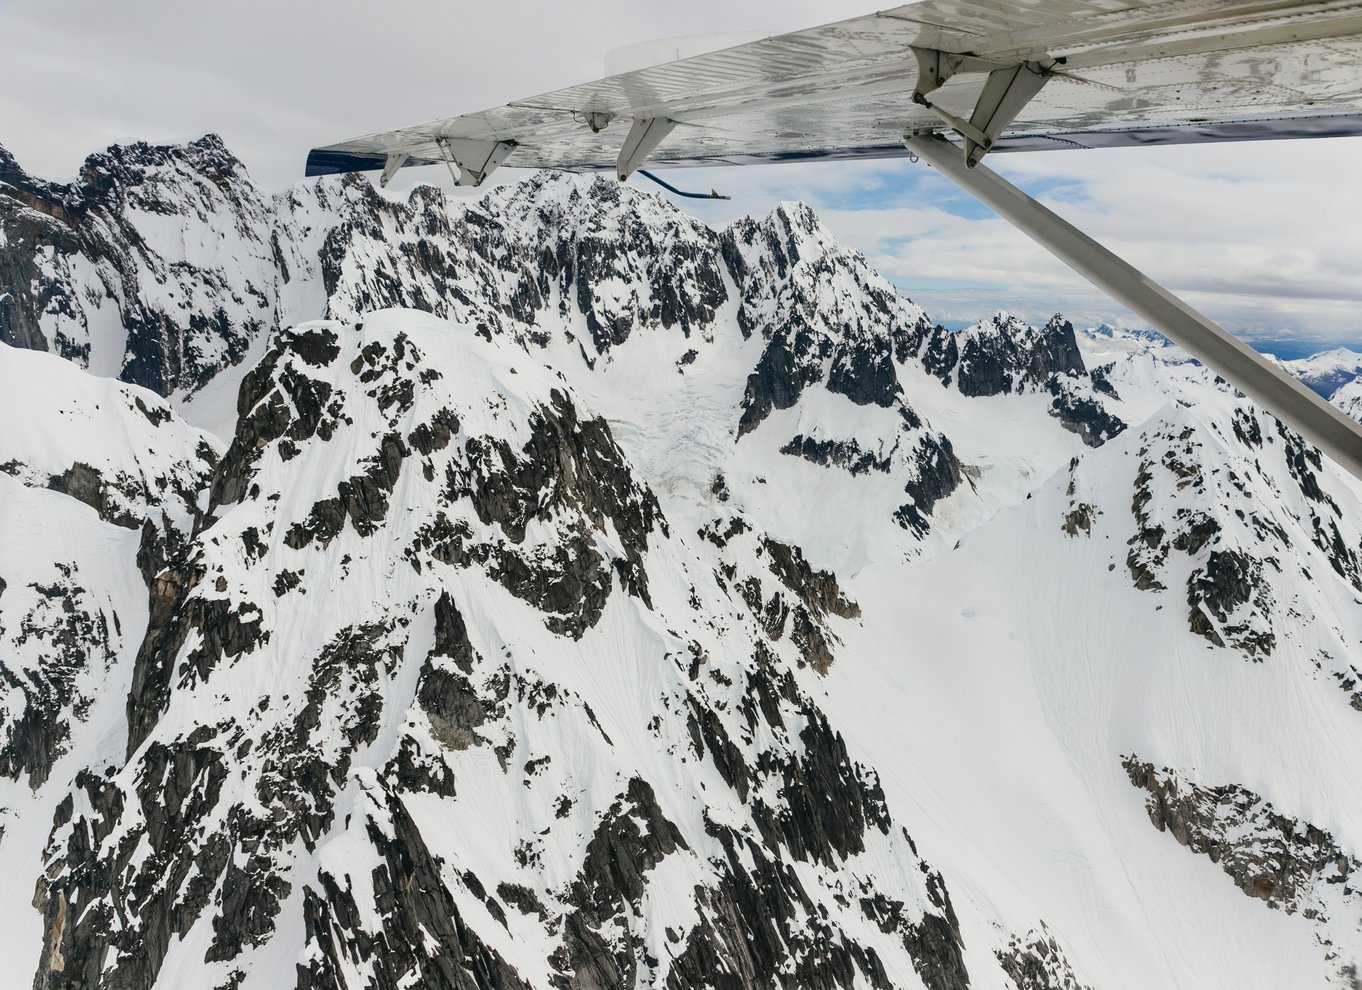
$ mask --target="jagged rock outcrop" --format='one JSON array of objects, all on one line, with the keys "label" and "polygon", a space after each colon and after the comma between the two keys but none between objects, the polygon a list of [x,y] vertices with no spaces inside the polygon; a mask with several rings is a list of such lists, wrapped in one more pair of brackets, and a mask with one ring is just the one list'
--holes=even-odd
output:
[{"label": "jagged rock outcrop", "polygon": [[765,342],[763,353],[748,381],[738,436],[754,430],[773,410],[791,408],[806,387],[818,383],[860,405],[899,406],[902,393],[894,365],[895,346],[926,324],[925,315],[872,271],[860,255],[839,247],[806,206],[785,204],[763,221],[742,220],[724,231],[721,239],[724,258],[741,293],[736,320],[745,336],[759,335]]},{"label": "jagged rock outcrop", "polygon": [[958,333],[951,333],[939,327],[925,326],[908,343],[928,371],[970,396],[987,396],[1011,393],[1027,388],[1044,387],[1053,375],[1075,377],[1085,374],[1086,368],[1071,324],[1057,314],[1042,328],[1033,327],[1007,313],[999,312],[992,318]]},{"label": "jagged rock outcrop", "polygon": [[203,385],[219,370],[241,360],[252,342],[278,326],[281,284],[287,280],[291,263],[278,236],[272,197],[258,189],[215,134],[183,146],[119,145],[86,159],[76,180],[64,186],[29,177],[12,164],[0,181],[0,282],[11,290],[0,294],[0,343],[46,350],[162,394]]},{"label": "jagged rock outcrop", "polygon": [[1354,884],[1362,863],[1329,832],[1279,811],[1259,794],[1235,784],[1210,786],[1189,780],[1186,774],[1167,768],[1159,769],[1131,754],[1121,761],[1133,785],[1147,792],[1146,808],[1156,829],[1170,833],[1180,844],[1216,863],[1243,893],[1264,902],[1267,907],[1302,916],[1317,925],[1317,937],[1337,975],[1337,986],[1352,988],[1357,982],[1362,961],[1356,950],[1358,933],[1362,931],[1362,894]]},{"label": "jagged rock outcrop", "polygon": [[741,439],[776,410],[792,408],[808,388],[842,397],[858,407],[896,410],[904,428],[868,446],[813,424],[779,442],[794,455],[859,472],[887,466],[906,497],[888,512],[916,539],[928,533],[934,506],[961,486],[961,466],[949,439],[924,421],[902,388],[903,365],[921,365],[967,395],[1049,388],[1056,420],[1094,446],[1123,429],[1085,378],[1071,327],[1057,317],[1041,331],[1000,317],[990,331],[949,335],[871,270],[863,257],[838,245],[806,206],[785,205],[762,221],[742,221],[718,234],[652,196],[600,179],[541,176],[470,203],[450,201],[434,187],[418,186],[404,198],[382,194],[363,176],[332,177],[273,197],[259,190],[216,136],[187,145],[115,148],[89,159],[79,181],[62,187],[31,178],[13,164],[0,190],[0,223],[16,289],[0,314],[0,336],[14,343],[56,351],[87,367],[170,394],[194,394],[284,326],[323,315],[353,321],[384,307],[413,307],[516,340],[533,353],[574,354],[588,370],[643,333],[662,333],[688,343],[676,356],[676,371],[694,370],[736,322],[740,334],[764,341],[734,425]]},{"label": "jagged rock outcrop", "polygon": [[217,442],[184,424],[161,398],[139,388],[93,379],[54,356],[0,345],[0,413],[13,427],[0,441],[0,480],[4,493],[5,552],[0,557],[0,578],[6,589],[0,614],[0,773],[38,788],[92,718],[98,696],[118,679],[147,615],[151,575],[190,538],[199,516],[199,493],[218,462]]},{"label": "jagged rock outcrop", "polygon": [[1018,990],[1092,990],[1079,980],[1054,936],[1042,922],[1039,929],[1032,929],[1023,935],[1011,934],[1006,945],[995,950],[995,955]]},{"label": "jagged rock outcrop", "polygon": [[[211,483],[211,513],[179,559],[163,569],[128,700],[127,764],[84,776],[53,828],[37,898],[48,936],[36,986],[155,986],[177,945],[202,938],[202,971],[232,986],[299,916],[309,944],[296,972],[300,987],[481,986],[622,987],[650,977],[678,988],[708,985],[714,966],[749,973],[752,987],[887,985],[886,951],[928,975],[934,987],[965,987],[962,938],[939,872],[931,871],[893,824],[874,771],[861,765],[792,673],[806,663],[826,671],[835,625],[859,614],[832,574],[812,568],[797,547],[762,538],[769,583],[791,599],[788,639],[763,634],[757,618],[721,632],[704,618],[725,594],[716,577],[683,591],[649,572],[678,569],[688,555],[601,420],[580,412],[570,390],[517,348],[429,318],[386,316],[359,327],[325,323],[281,333],[242,389],[240,428]],[[888,948],[855,935],[861,910],[828,897],[833,878],[870,851],[920,865],[926,888],[863,878],[864,893],[900,904]],[[580,639],[580,663],[650,671],[651,692],[593,691],[610,706],[600,717],[551,654]],[[492,794],[520,792],[535,812],[493,824]],[[240,712],[200,725],[195,714],[209,698],[230,696]],[[435,824],[448,816],[483,821],[483,840]],[[665,905],[683,895],[695,918],[678,928]],[[609,646],[641,621],[677,633],[636,632],[628,649]],[[665,757],[671,782],[640,776]],[[373,575],[386,575],[382,598],[367,594]],[[567,853],[570,834],[591,836],[578,853]],[[350,598],[343,610],[311,605]]]},{"label": "jagged rock outcrop", "polygon": [[[1262,424],[1260,414],[1240,405],[1225,418],[1208,424],[1182,412],[1143,429],[1138,450],[1139,464],[1131,508],[1137,531],[1129,538],[1126,564],[1137,588],[1164,591],[1174,560],[1190,560],[1193,566],[1185,581],[1189,628],[1215,645],[1231,647],[1258,661],[1271,656],[1278,643],[1278,616],[1298,594],[1279,589],[1288,558],[1304,555],[1346,582],[1355,592],[1361,586],[1362,536],[1326,489],[1319,453],[1274,419]],[[1281,493],[1277,478],[1292,487]]]},{"label": "jagged rock outcrop", "polygon": [[968,396],[981,397],[1047,390],[1053,397],[1049,412],[1067,429],[1079,435],[1088,446],[1097,447],[1126,429],[1126,424],[1108,410],[1100,396],[1114,394],[1102,370],[1088,372],[1071,323],[1057,313],[1042,327],[1034,327],[1007,313],[1003,312],[957,333],[923,323],[903,343],[907,352],[918,358],[929,373]]}]

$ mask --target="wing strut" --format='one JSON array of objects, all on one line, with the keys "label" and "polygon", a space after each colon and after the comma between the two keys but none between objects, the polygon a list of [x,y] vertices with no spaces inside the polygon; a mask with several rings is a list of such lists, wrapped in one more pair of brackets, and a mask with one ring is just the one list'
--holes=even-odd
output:
[{"label": "wing strut", "polygon": [[641,117],[635,117],[617,160],[617,174],[619,181],[624,182],[660,144],[676,126],[676,122],[664,117]]},{"label": "wing strut", "polygon": [[[1064,59],[1033,60],[1015,64],[1002,64],[968,55],[912,47],[919,66],[918,81],[912,96],[913,101],[931,112],[964,139],[966,165],[972,168],[987,154],[1003,131],[1041,89]],[[929,100],[926,94],[939,88],[957,72],[962,73],[988,72],[987,79],[969,121],[955,116]]]},{"label": "wing strut", "polygon": [[1070,267],[1155,326],[1199,360],[1296,429],[1356,477],[1362,478],[1362,426],[1192,307],[986,167],[970,167],[960,149],[937,134],[909,133],[905,135],[905,146],[1055,255]]},{"label": "wing strut", "polygon": [[458,175],[454,177],[455,185],[477,187],[489,176],[516,147],[516,141],[495,141],[440,137],[436,141],[447,166],[451,164],[458,166]]}]

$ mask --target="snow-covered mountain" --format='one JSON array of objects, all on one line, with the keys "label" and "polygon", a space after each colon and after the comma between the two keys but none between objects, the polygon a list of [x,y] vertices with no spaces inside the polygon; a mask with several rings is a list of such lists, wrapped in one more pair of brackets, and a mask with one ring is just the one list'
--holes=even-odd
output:
[{"label": "snow-covered mountain", "polygon": [[1355,987],[1362,954],[1362,796],[1362,486],[1209,373],[1139,334],[1078,333],[1060,316],[1037,328],[1001,312],[957,334],[942,330],[797,204],[714,232],[654,196],[598,179],[541,176],[464,203],[424,186],[397,198],[351,176],[264,194],[217,139],[182,147],[110,149],[65,187],[30,178],[0,155],[0,337],[0,606],[0,920],[0,950],[17,985],[41,987],[886,988]]},{"label": "snow-covered mountain", "polygon": [[[1362,353],[1340,347],[1319,352],[1308,357],[1293,359],[1284,359],[1268,355],[1281,369],[1299,379],[1310,388],[1325,398],[1331,398],[1344,387],[1362,377]],[[1174,362],[1193,359],[1159,332],[1150,329],[1134,330],[1118,328],[1104,324],[1085,331],[1088,336],[1118,345],[1122,342],[1131,347],[1152,346],[1162,348],[1164,359]]]},{"label": "snow-covered mountain", "polygon": [[1338,389],[1333,395],[1331,401],[1355,419],[1362,420],[1362,380],[1355,380]]},{"label": "snow-covered mountain", "polygon": [[1312,389],[1327,398],[1335,394],[1338,390],[1362,376],[1362,354],[1346,348],[1336,348],[1307,357],[1283,362],[1288,371],[1300,379]]}]

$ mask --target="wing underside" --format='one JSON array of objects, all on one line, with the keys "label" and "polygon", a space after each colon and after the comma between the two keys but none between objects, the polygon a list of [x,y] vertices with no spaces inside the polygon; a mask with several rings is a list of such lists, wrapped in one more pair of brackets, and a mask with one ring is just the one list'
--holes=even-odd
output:
[{"label": "wing underside", "polygon": [[[1362,133],[1362,0],[1180,0],[1174,3],[1119,0],[930,0],[628,72],[482,111],[371,135],[312,151],[308,175],[449,161],[478,181],[496,165],[584,170],[615,167],[638,121],[667,122],[647,159],[651,167],[902,156],[905,130],[941,129],[942,112],[967,120],[977,110],[989,72],[960,70],[936,87],[922,84],[920,51],[961,55],[986,68],[1030,64],[1046,66],[1046,81],[996,137],[992,152]],[[914,90],[929,89],[937,111],[914,102]]]}]

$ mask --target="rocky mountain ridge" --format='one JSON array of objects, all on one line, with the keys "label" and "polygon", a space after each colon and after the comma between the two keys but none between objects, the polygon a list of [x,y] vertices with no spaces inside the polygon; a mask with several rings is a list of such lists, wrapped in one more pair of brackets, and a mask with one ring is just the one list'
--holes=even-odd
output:
[{"label": "rocky mountain ridge", "polygon": [[[1138,335],[1078,333],[1060,316],[1037,328],[1002,313],[958,334],[942,330],[796,204],[713,232],[652,196],[600,180],[542,176],[455,208],[429,187],[392,198],[351,177],[264,197],[214,139],[182,148],[133,147],[95,156],[74,186],[42,185],[0,161],[0,273],[32,288],[0,303],[2,415],[31,426],[0,441],[1,864],[13,881],[0,902],[0,941],[40,987],[795,987],[1058,988],[1211,984],[1351,986],[1362,933],[1345,881],[1362,843],[1348,782],[1360,771],[1362,489],[1224,383]],[[1253,878],[1274,870],[1291,886],[1290,910],[1270,910]]]}]

